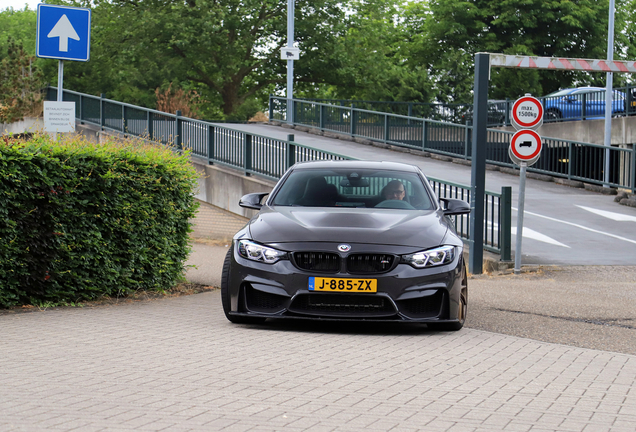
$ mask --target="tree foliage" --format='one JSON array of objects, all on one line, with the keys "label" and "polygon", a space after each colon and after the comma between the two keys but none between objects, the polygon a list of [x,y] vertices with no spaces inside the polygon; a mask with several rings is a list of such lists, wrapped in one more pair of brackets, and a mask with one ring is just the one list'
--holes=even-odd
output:
[{"label": "tree foliage", "polygon": [[33,63],[34,57],[27,54],[21,43],[16,42],[12,37],[8,35],[7,46],[7,54],[0,62],[0,123],[10,123],[21,120],[28,115],[39,116],[41,107],[41,94],[42,80],[40,72]]},{"label": "tree foliage", "polygon": [[[401,3],[391,0],[354,0],[347,2],[332,0],[295,0],[295,45],[301,49],[301,60],[294,62],[295,96],[430,102],[472,102],[474,53],[481,52],[567,57],[606,58],[608,12],[609,0],[409,0]],[[287,43],[287,21],[286,2],[277,0],[52,0],[57,3],[93,7],[91,62],[66,62],[64,87],[149,107],[156,107],[157,97],[168,89],[199,94],[201,103],[200,117],[210,119],[246,119],[265,104],[269,93],[285,94],[286,62],[279,58],[279,49]],[[489,96],[493,98],[514,98],[526,92],[541,95],[563,87],[586,84],[604,85],[604,74],[503,69],[492,69]],[[632,18],[636,0],[617,0],[615,58],[636,58],[636,23]],[[0,12],[0,32],[21,33],[20,40],[34,39],[35,11]],[[37,59],[47,79],[54,84],[57,64],[54,60]],[[624,83],[625,76],[615,76],[615,83]]]},{"label": "tree foliage", "polygon": [[[476,52],[485,52],[553,57],[606,58],[608,10],[608,2],[593,0],[515,0],[434,0],[429,3],[434,19],[427,21],[428,34],[420,56],[431,56],[430,67],[435,68],[438,63],[444,73],[450,69],[462,81],[469,81],[472,70],[464,68],[463,64],[470,63]],[[492,69],[490,96],[494,98],[514,98],[526,92],[540,95],[572,84],[578,80],[590,80],[589,76],[567,72]],[[454,58],[458,66],[454,68],[448,64],[448,57]],[[463,91],[454,96],[458,99],[465,99],[467,94]],[[445,79],[443,72],[440,77],[443,83]]]}]

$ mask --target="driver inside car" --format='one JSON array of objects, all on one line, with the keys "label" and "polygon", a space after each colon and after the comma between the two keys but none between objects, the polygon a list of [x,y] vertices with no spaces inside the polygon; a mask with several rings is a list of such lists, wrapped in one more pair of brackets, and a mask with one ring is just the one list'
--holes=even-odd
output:
[{"label": "driver inside car", "polygon": [[381,195],[386,200],[404,200],[405,194],[405,188],[401,181],[397,180],[391,180],[383,189]]}]

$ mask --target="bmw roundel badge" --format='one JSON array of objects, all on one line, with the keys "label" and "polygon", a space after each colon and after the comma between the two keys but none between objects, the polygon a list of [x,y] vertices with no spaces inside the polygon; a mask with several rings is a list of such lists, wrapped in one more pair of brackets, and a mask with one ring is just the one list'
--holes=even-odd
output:
[{"label": "bmw roundel badge", "polygon": [[351,250],[351,246],[347,244],[342,244],[338,246],[338,250],[342,252],[347,252]]}]

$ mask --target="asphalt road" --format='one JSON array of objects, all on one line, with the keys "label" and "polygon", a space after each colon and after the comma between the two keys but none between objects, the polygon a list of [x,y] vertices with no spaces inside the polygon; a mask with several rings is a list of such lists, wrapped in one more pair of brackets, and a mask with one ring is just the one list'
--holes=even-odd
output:
[{"label": "asphalt road", "polygon": [[[522,254],[522,264],[567,265],[634,265],[636,260],[636,209],[614,203],[612,196],[529,178],[526,184],[525,209]],[[351,141],[329,138],[271,125],[257,124],[244,125],[236,124],[232,128],[285,140],[290,133],[295,135],[295,142],[360,159],[395,161],[418,165],[428,176],[468,185],[471,178],[471,167],[357,143]],[[519,177],[495,171],[486,171],[486,189],[492,191],[500,191],[502,186],[513,186],[513,225],[516,227]],[[514,250],[516,240],[513,234],[512,245]]]}]

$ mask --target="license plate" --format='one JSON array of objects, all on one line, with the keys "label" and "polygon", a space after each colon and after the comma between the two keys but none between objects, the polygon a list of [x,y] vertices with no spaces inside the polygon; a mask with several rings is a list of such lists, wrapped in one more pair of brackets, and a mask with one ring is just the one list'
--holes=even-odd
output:
[{"label": "license plate", "polygon": [[377,292],[377,279],[360,279],[338,278],[309,277],[308,289],[312,291],[344,292],[367,293],[372,293]]}]

